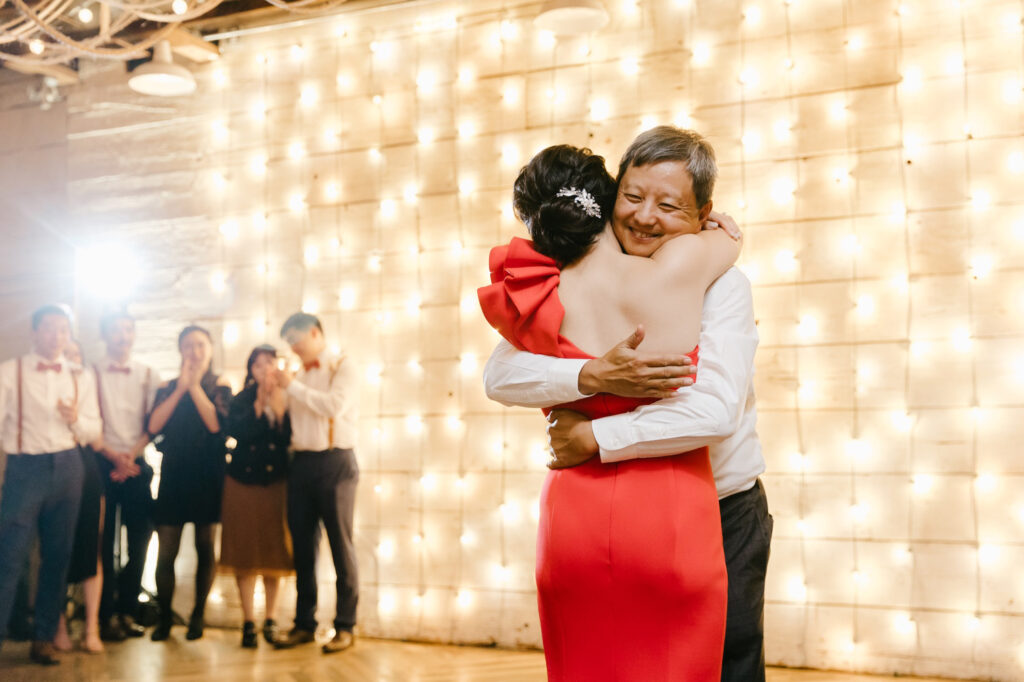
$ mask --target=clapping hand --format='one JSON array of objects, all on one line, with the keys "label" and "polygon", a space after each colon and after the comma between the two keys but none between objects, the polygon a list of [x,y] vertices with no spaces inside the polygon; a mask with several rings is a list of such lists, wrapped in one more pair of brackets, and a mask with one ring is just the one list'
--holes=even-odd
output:
[{"label": "clapping hand", "polygon": [[78,417],[77,412],[77,406],[74,401],[66,403],[61,399],[58,399],[57,404],[57,409],[63,421],[68,425],[72,425],[76,422]]}]

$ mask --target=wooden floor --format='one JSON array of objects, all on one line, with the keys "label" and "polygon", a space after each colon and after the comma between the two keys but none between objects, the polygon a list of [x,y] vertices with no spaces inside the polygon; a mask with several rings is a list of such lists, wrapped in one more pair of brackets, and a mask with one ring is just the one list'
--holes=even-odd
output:
[{"label": "wooden floor", "polygon": [[[203,639],[196,642],[184,641],[184,628],[175,628],[169,642],[154,643],[145,638],[108,646],[105,654],[72,653],[64,655],[61,666],[45,668],[28,663],[28,643],[6,642],[0,652],[0,678],[6,682],[66,681],[70,680],[147,682],[159,680],[209,680],[213,682],[264,681],[313,682],[319,680],[341,680],[348,682],[539,682],[545,680],[543,655],[538,652],[509,651],[475,647],[460,647],[402,643],[383,640],[361,639],[347,652],[325,656],[313,644],[287,651],[274,651],[263,643],[256,652],[238,647],[239,632],[208,629]],[[891,678],[810,671],[769,669],[767,682],[877,682]]]}]

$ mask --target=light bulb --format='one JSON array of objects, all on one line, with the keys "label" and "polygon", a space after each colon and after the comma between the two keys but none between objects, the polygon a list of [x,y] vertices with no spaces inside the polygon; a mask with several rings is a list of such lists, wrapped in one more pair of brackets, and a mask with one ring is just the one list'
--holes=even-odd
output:
[{"label": "light bulb", "polygon": [[305,148],[301,142],[294,142],[289,145],[288,151],[289,157],[296,160],[302,158],[305,154]]},{"label": "light bulb", "polygon": [[174,14],[181,15],[187,12],[188,8],[188,3],[184,0],[173,0],[171,7]]},{"label": "light bulb", "polygon": [[757,6],[749,6],[743,10],[742,15],[745,22],[751,26],[755,26],[760,23],[762,16],[761,9]]},{"label": "light bulb", "polygon": [[711,53],[711,47],[705,42],[698,42],[693,45],[692,50],[692,61],[699,66],[705,65],[710,61]]},{"label": "light bulb", "polygon": [[794,253],[789,250],[780,250],[774,257],[774,264],[777,269],[782,272],[792,272],[797,266],[798,262]]},{"label": "light bulb", "polygon": [[305,206],[305,201],[303,195],[299,193],[295,193],[290,196],[289,201],[289,208],[293,211],[301,211]]},{"label": "light bulb", "polygon": [[83,6],[79,11],[77,15],[80,22],[84,24],[87,24],[91,22],[93,18],[93,14],[92,10],[87,7]]},{"label": "light bulb", "polygon": [[622,59],[620,63],[623,73],[630,76],[635,76],[639,73],[640,69],[639,59],[635,57],[628,57]]},{"label": "light bulb", "polygon": [[234,239],[238,234],[239,230],[238,223],[232,219],[221,224],[219,228],[220,234],[226,238],[224,239]]},{"label": "light bulb", "polygon": [[44,51],[46,46],[44,42],[40,39],[36,38],[29,41],[28,46],[31,53],[35,55],[41,55]]},{"label": "light bulb", "polygon": [[420,144],[428,144],[432,142],[436,139],[436,133],[432,127],[425,126],[418,129],[417,137]]},{"label": "light bulb", "polygon": [[316,104],[318,100],[318,90],[313,86],[306,86],[302,88],[300,96],[300,101],[303,106],[309,108]]},{"label": "light bulb", "polygon": [[923,495],[931,490],[933,482],[932,476],[928,475],[914,475],[912,478],[912,484],[914,492],[919,495]]},{"label": "light bulb", "polygon": [[592,100],[590,107],[590,118],[595,121],[602,121],[609,117],[610,111],[610,105],[607,100],[601,99]]},{"label": "light bulb", "polygon": [[334,182],[327,182],[324,187],[324,192],[325,198],[329,201],[335,201],[339,196],[340,192],[338,184]]}]

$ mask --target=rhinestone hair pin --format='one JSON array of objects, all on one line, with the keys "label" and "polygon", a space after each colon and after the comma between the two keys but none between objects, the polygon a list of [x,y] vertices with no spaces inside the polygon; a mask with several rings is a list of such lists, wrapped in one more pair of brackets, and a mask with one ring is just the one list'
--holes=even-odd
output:
[{"label": "rhinestone hair pin", "polygon": [[600,206],[589,192],[584,189],[578,189],[575,187],[564,187],[559,189],[556,196],[561,197],[573,197],[575,203],[589,216],[598,219],[602,217]]}]

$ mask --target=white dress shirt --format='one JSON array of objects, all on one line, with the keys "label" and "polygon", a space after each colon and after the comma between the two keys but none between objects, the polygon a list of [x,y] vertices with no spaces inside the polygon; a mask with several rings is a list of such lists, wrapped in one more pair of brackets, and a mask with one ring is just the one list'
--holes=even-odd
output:
[{"label": "white dress shirt", "polygon": [[148,412],[153,408],[155,396],[161,382],[159,374],[155,369],[138,362],[119,363],[105,357],[101,362],[95,363],[91,369],[96,378],[100,412],[103,422],[103,441],[106,448],[120,452],[131,452],[141,437],[146,433]]},{"label": "white dress shirt", "polygon": [[[22,357],[20,419],[19,406],[18,359],[11,359],[0,365],[0,415],[3,450],[9,454],[43,454],[63,451],[94,442],[100,434],[101,426],[93,377],[78,366],[61,359],[54,364],[33,352]],[[76,401],[77,391],[77,421],[70,426],[63,421],[57,407],[59,399],[69,404]],[[39,363],[48,365],[59,364],[59,370],[38,370]]]},{"label": "white dress shirt", "polygon": [[291,419],[293,449],[301,451],[323,451],[331,448],[354,449],[356,444],[358,409],[358,376],[354,362],[351,358],[333,355],[325,350],[318,358],[319,366],[299,373],[288,386],[289,405],[288,409]]},{"label": "white dress shirt", "polygon": [[[707,445],[720,499],[751,488],[766,467],[756,429],[756,403],[753,389],[754,355],[758,342],[749,281],[735,266],[717,279],[707,291],[703,306],[697,381],[693,385],[679,389],[676,396],[637,408],[632,412],[596,419],[591,423],[603,463],[676,454]],[[587,360],[554,358],[517,350],[504,339],[496,347],[483,372],[487,396],[503,404],[530,407],[548,407],[585,398],[578,390],[578,375]]]}]

